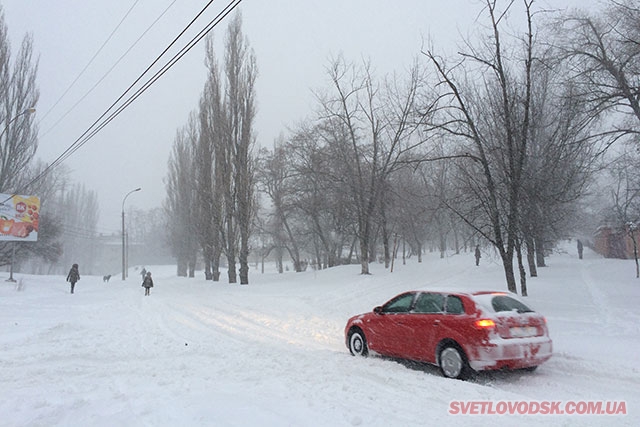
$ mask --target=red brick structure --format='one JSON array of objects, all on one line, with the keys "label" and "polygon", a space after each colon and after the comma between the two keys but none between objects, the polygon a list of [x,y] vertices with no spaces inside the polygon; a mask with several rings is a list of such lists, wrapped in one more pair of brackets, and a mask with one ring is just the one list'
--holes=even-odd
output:
[{"label": "red brick structure", "polygon": [[[606,258],[634,259],[634,248],[633,241],[626,227],[622,228],[615,228],[608,226],[599,227],[594,236],[594,250]],[[637,244],[640,244],[640,230],[636,229],[633,233]]]}]

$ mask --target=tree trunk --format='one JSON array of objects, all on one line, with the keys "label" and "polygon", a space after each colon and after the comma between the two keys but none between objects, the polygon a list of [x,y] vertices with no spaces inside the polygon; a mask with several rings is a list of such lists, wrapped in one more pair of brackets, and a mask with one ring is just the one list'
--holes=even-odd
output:
[{"label": "tree trunk", "polygon": [[516,249],[517,258],[520,278],[521,291],[521,295],[524,297],[528,296],[527,292],[526,275],[526,271],[523,262],[522,251],[522,247],[518,242]]},{"label": "tree trunk", "polygon": [[241,248],[239,256],[239,262],[240,266],[239,270],[240,282],[241,285],[245,285],[249,284],[249,266],[248,257],[249,253],[248,242],[248,236],[242,239],[243,243],[241,244]]},{"label": "tree trunk", "polygon": [[177,276],[180,277],[187,277],[187,273],[188,263],[186,259],[178,259],[177,264]]},{"label": "tree trunk", "polygon": [[360,238],[360,252],[361,274],[366,275],[370,274],[369,270],[368,247],[368,243],[364,238]]},{"label": "tree trunk", "polygon": [[384,257],[385,269],[390,267],[391,259],[391,255],[392,251],[390,249],[389,241],[389,237],[386,230],[386,227],[383,227],[383,237],[384,253]]},{"label": "tree trunk", "polygon": [[219,271],[220,264],[221,250],[218,248],[214,248],[212,260],[212,279],[216,282],[220,280],[220,269]]},{"label": "tree trunk", "polygon": [[205,272],[204,270],[205,276],[205,280],[213,280],[213,275],[211,269],[211,265],[210,261],[205,260]]},{"label": "tree trunk", "polygon": [[277,247],[275,250],[275,254],[277,270],[279,274],[283,274],[283,252],[281,247]]},{"label": "tree trunk", "polygon": [[370,226],[368,222],[361,219],[360,224],[359,242],[360,244],[360,252],[361,274],[366,275],[370,274],[369,267],[370,253],[369,255],[370,235]]},{"label": "tree trunk", "polygon": [[237,276],[236,269],[235,258],[230,256],[227,256],[228,270],[228,283],[233,284],[237,283]]},{"label": "tree trunk", "polygon": [[194,278],[195,276],[195,269],[196,261],[193,259],[189,261],[188,268],[189,269],[188,273],[188,277],[190,278]]},{"label": "tree trunk", "polygon": [[535,237],[535,245],[536,263],[537,267],[546,267],[544,251],[543,239],[539,237]]},{"label": "tree trunk", "polygon": [[528,237],[525,238],[526,243],[527,257],[527,261],[529,268],[531,278],[532,277],[537,277],[537,270],[535,260],[535,247],[533,239],[534,238]]},{"label": "tree trunk", "polygon": [[397,256],[398,244],[398,237],[396,233],[394,240],[394,242],[391,259],[390,272],[393,272],[394,264],[395,260]]},{"label": "tree trunk", "polygon": [[402,245],[402,255],[403,265],[406,265],[406,241],[403,236]]},{"label": "tree trunk", "polygon": [[203,258],[204,266],[205,280],[212,280],[213,276],[211,269],[212,261],[212,250],[211,246],[207,245],[205,245],[203,249]]},{"label": "tree trunk", "polygon": [[316,270],[321,270],[322,268],[322,262],[323,264],[320,246],[318,243],[317,238],[314,238],[314,253],[316,268]]},{"label": "tree trunk", "polygon": [[635,228],[636,230],[635,226],[634,228],[630,230],[630,235],[633,245],[633,249],[634,257],[636,268],[636,278],[640,278],[640,266],[638,258],[638,251],[637,244],[635,236]]},{"label": "tree trunk", "polygon": [[358,240],[358,238],[355,238],[351,244],[349,253],[347,257],[347,264],[351,264],[353,257],[354,252],[356,248],[356,244]]},{"label": "tree trunk", "polygon": [[285,216],[280,209],[277,209],[281,217],[281,221],[283,228],[286,233],[288,240],[288,244],[286,244],[286,248],[292,260],[294,267],[295,272],[302,272],[300,251],[296,242],[296,237],[292,231]]},{"label": "tree trunk", "polygon": [[507,287],[510,292],[517,293],[517,290],[515,278],[515,274],[513,266],[513,254],[511,251],[511,256],[506,252],[501,250],[500,252],[502,260],[504,272],[505,272],[505,278],[507,283]]},{"label": "tree trunk", "polygon": [[455,226],[453,227],[454,241],[455,251],[456,255],[460,254],[460,253],[459,234],[456,227]]},{"label": "tree trunk", "polygon": [[[249,175],[248,171],[244,171],[242,179],[240,178],[241,185],[245,187],[241,192],[242,193],[239,197],[238,209],[240,242],[240,248],[238,258],[240,266],[239,269],[240,285],[249,285],[249,248],[251,213],[251,200],[250,202],[251,193],[250,188],[252,184]],[[245,156],[247,163],[249,159]]]}]

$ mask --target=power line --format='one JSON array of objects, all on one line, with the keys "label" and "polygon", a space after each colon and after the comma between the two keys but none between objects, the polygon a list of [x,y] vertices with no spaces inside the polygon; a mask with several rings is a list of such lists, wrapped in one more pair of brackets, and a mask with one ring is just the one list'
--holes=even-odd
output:
[{"label": "power line", "polygon": [[[135,0],[133,4],[125,14],[118,24],[89,61],[63,93],[53,105],[45,113],[40,121],[44,120],[49,114],[67,94],[70,90],[93,62],[99,54],[111,39],[117,31],[139,1],[140,0]],[[58,124],[60,120],[55,123],[53,127],[46,131],[45,134],[49,132],[54,127]]]},{"label": "power line", "polygon": [[[89,95],[94,91],[97,87],[114,69],[129,53],[140,41],[157,23],[176,2],[178,0],[173,0],[149,26],[145,30],[138,38],[118,59],[96,83],[68,110],[50,127],[41,135],[43,137],[56,128],[59,123],[64,119]],[[54,106],[63,98],[61,98],[54,105]]]},{"label": "power line", "polygon": [[[96,128],[87,135],[62,158],[61,162],[65,160],[105,127],[161,77],[200,41],[216,25],[234,9],[242,0],[235,0],[235,5],[228,10],[224,10],[186,45],[167,63],[149,79],[115,111]],[[231,4],[226,7],[230,8]]]},{"label": "power line", "polygon": [[[109,113],[132,89],[184,34],[199,18],[210,6],[214,0],[210,0],[204,7],[145,70],[112,104],[98,119],[59,156],[39,174],[20,189],[18,193],[41,179],[48,173],[63,162],[85,144],[116,117],[130,105],[185,55],[189,51],[230,13],[240,4],[242,0],[233,0],[193,38],[182,49],[139,89],[132,95],[119,107],[115,111],[110,114]],[[102,123],[98,124],[103,119]],[[106,119],[103,118],[108,115]]]}]

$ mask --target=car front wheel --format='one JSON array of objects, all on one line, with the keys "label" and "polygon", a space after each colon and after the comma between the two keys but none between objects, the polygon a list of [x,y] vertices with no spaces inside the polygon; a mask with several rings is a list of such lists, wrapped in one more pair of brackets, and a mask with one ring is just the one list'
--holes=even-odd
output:
[{"label": "car front wheel", "polygon": [[367,344],[366,339],[363,332],[358,329],[354,329],[356,330],[352,330],[349,336],[349,349],[352,355],[357,356],[367,356],[368,352]]},{"label": "car front wheel", "polygon": [[439,357],[439,366],[443,376],[456,379],[463,379],[467,377],[469,369],[464,353],[456,346],[449,345],[444,347],[441,351]]}]

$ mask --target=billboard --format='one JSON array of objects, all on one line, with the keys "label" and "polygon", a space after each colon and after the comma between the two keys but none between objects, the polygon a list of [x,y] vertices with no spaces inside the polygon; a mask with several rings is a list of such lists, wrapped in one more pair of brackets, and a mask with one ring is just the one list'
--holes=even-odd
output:
[{"label": "billboard", "polygon": [[37,241],[39,223],[40,205],[40,199],[36,196],[29,196],[5,194],[0,194],[0,241]]}]

